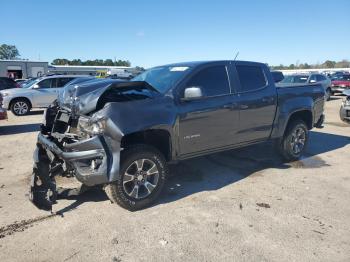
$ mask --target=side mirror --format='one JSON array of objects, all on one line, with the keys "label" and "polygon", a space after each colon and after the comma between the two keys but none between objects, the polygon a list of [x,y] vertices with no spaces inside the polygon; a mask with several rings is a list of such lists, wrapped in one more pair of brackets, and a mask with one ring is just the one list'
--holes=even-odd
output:
[{"label": "side mirror", "polygon": [[310,80],[310,83],[316,83],[316,80]]},{"label": "side mirror", "polygon": [[33,89],[37,89],[41,87],[37,84],[35,84],[34,86],[33,84]]},{"label": "side mirror", "polygon": [[201,87],[189,87],[184,90],[184,96],[182,100],[186,101],[198,99],[203,97],[202,91]]}]

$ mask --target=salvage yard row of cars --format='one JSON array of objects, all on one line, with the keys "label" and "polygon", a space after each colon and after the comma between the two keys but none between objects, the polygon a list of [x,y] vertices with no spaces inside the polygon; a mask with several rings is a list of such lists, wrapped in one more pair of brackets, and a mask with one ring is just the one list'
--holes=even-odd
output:
[{"label": "salvage yard row of cars", "polygon": [[[86,187],[102,186],[111,201],[129,210],[138,210],[149,206],[158,198],[168,177],[168,164],[198,156],[268,141],[273,142],[283,158],[287,161],[293,161],[300,157],[309,139],[309,130],[315,127],[321,127],[324,120],[324,104],[333,92],[330,79],[320,74],[284,76],[279,73],[271,72],[265,64],[253,62],[233,61],[202,62],[179,63],[152,68],[130,80],[100,79],[85,76],[67,75],[49,76],[31,80],[23,84],[22,88],[8,89],[1,91],[4,109],[9,109],[16,115],[26,115],[32,107],[47,107],[34,155],[34,165],[31,186],[30,200],[40,209],[51,210],[59,195],[56,185],[56,176],[73,176]],[[343,102],[340,114],[344,121],[350,121],[350,93],[345,92],[348,96]]]}]

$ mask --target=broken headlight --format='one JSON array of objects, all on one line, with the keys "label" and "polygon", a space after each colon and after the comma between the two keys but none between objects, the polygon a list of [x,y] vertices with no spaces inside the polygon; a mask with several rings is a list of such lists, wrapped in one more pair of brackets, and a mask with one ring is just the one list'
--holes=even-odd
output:
[{"label": "broken headlight", "polygon": [[104,131],[106,127],[106,120],[102,118],[103,119],[100,119],[92,121],[91,119],[80,117],[79,120],[79,124],[78,124],[80,131],[81,131],[90,135],[98,135],[104,133]]}]

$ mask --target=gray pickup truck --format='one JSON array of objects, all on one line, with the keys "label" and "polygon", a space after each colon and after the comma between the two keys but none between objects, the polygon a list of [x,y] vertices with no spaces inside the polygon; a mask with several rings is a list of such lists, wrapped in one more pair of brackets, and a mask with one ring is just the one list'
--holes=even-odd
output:
[{"label": "gray pickup truck", "polygon": [[261,63],[236,61],[211,61],[182,63],[160,66],[148,70],[130,81],[106,80],[97,80],[66,87],[61,97],[47,109],[34,156],[35,161],[31,185],[31,201],[39,208],[50,210],[58,195],[55,176],[73,176],[86,187],[102,185],[110,200],[129,210],[136,210],[144,208],[152,204],[160,194],[168,176],[168,163],[212,153],[246,146],[272,140],[286,161],[293,161],[300,157],[307,143],[309,130],[322,125],[325,93],[321,85],[313,85],[277,88],[274,83],[281,79],[274,79],[268,67]]}]

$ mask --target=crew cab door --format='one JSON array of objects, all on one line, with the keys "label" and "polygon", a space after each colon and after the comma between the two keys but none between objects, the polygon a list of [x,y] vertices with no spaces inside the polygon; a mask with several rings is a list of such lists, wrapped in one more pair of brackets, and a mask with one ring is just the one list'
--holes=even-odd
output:
[{"label": "crew cab door", "polygon": [[238,143],[244,143],[268,139],[271,133],[277,106],[277,94],[276,89],[268,68],[257,63],[257,64],[249,62],[232,62],[232,68],[233,78],[237,80],[239,102],[239,131],[237,134],[237,138]]},{"label": "crew cab door", "polygon": [[183,156],[194,154],[201,154],[201,152],[209,151],[213,149],[223,147],[235,143],[234,139],[238,126],[238,109],[235,95],[231,93],[231,88],[228,75],[228,63],[216,63],[201,68],[194,72],[185,83],[182,90],[179,94],[182,98],[184,95],[184,90],[189,87],[200,87],[203,95],[201,98],[179,102],[179,143],[180,155]]}]

